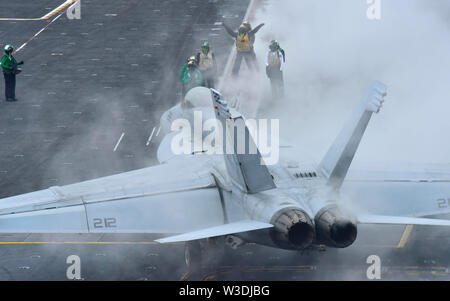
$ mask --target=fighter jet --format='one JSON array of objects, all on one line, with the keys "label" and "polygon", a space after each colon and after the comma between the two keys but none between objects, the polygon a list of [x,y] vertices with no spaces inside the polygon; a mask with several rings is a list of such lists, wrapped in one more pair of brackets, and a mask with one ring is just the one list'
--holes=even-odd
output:
[{"label": "fighter jet", "polygon": [[[450,220],[429,218],[427,216],[438,213],[450,213],[450,206],[446,203],[437,208],[435,202],[418,194],[414,196],[406,195],[408,191],[398,186],[407,181],[409,189],[422,188],[426,185],[432,185],[429,173],[401,173],[402,182],[390,174],[377,173],[378,180],[364,182],[362,188],[349,189],[352,202],[363,205],[372,184],[379,191],[377,202],[384,204],[385,214],[371,211],[370,205],[353,211],[342,198],[341,189],[348,183],[346,177],[355,154],[373,113],[378,113],[385,99],[387,87],[376,80],[370,87],[321,162],[317,164],[302,164],[281,158],[278,164],[266,166],[241,113],[231,107],[220,91],[199,87],[189,90],[184,101],[165,113],[161,119],[162,131],[166,133],[158,149],[157,155],[160,165],[79,183],[37,191],[0,200],[0,232],[15,233],[154,233],[159,235],[158,243],[185,242],[185,257],[188,267],[198,266],[207,252],[219,243],[227,244],[234,248],[249,242],[277,248],[297,251],[324,245],[333,248],[344,248],[352,245],[357,237],[359,224],[388,224],[450,226]],[[180,155],[172,151],[181,129],[173,129],[172,123],[179,119],[192,120],[196,112],[203,112],[203,118],[212,117],[217,127],[226,130],[223,140],[223,154],[208,154],[201,147]],[[246,148],[240,150],[237,135],[237,123],[243,127]],[[450,186],[439,186],[439,193],[450,193]],[[413,207],[411,202],[422,205]]]}]

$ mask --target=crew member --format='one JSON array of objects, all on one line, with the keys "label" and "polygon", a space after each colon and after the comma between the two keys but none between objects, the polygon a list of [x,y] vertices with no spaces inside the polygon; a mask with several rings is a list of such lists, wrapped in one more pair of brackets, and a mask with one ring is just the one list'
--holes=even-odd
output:
[{"label": "crew member", "polygon": [[214,88],[216,75],[217,71],[216,62],[214,53],[210,49],[210,43],[206,41],[203,44],[201,48],[201,52],[197,53],[196,58],[197,64],[200,71],[202,75],[204,82],[204,86],[210,88]]},{"label": "crew member", "polygon": [[182,96],[183,98],[190,89],[195,87],[200,86],[203,84],[203,80],[202,75],[199,69],[198,69],[195,56],[191,56],[188,60],[186,64],[183,65],[180,71],[179,76],[180,81],[181,79],[182,85]]},{"label": "crew member", "polygon": [[285,63],[285,52],[280,46],[278,42],[274,40],[272,40],[269,46],[269,50],[266,61],[266,76],[270,79],[272,92],[272,96],[275,98],[279,98],[284,96],[283,68]]},{"label": "crew member", "polygon": [[250,70],[258,70],[257,66],[256,57],[254,50],[255,35],[260,29],[264,24],[264,22],[252,30],[250,22],[246,21],[239,28],[237,33],[231,29],[224,23],[222,23],[228,33],[236,40],[235,45],[236,43],[237,54],[234,65],[232,71],[232,75],[238,75],[242,59],[246,58],[245,59],[247,65]]},{"label": "crew member", "polygon": [[1,65],[3,72],[5,80],[5,95],[6,101],[16,101],[15,95],[16,75],[21,71],[16,66],[21,65],[25,62],[22,61],[18,63],[12,54],[14,49],[12,45],[6,45],[4,48],[5,53],[1,60]]}]

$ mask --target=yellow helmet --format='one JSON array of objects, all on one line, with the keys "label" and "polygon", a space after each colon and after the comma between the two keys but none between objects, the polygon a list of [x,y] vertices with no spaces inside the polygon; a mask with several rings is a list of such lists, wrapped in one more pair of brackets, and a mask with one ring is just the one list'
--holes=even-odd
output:
[{"label": "yellow helmet", "polygon": [[248,26],[242,25],[239,27],[238,33],[239,31],[239,34],[243,34],[249,32],[250,30],[250,28]]},{"label": "yellow helmet", "polygon": [[251,29],[251,25],[249,21],[245,21],[245,23],[244,21],[242,25],[250,29]]}]

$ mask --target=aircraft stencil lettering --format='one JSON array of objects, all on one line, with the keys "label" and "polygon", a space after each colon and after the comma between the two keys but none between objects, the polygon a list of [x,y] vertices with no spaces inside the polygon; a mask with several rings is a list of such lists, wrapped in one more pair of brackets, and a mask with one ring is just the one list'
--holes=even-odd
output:
[{"label": "aircraft stencil lettering", "polygon": [[115,228],[116,226],[116,219],[114,218],[94,218],[93,221],[94,228]]},{"label": "aircraft stencil lettering", "polygon": [[444,199],[446,198],[440,198],[442,199],[438,199],[437,202],[438,208],[442,209],[449,208],[450,208],[450,198]]}]

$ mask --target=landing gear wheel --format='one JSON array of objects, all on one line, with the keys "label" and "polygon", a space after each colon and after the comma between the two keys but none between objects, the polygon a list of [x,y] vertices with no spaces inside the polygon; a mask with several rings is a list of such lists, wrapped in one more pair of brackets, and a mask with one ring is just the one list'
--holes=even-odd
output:
[{"label": "landing gear wheel", "polygon": [[224,239],[222,238],[209,238],[201,242],[202,246],[203,256],[203,263],[209,267],[213,268],[217,267],[223,258],[225,254],[225,248]]},{"label": "landing gear wheel", "polygon": [[198,241],[189,241],[185,243],[185,263],[189,270],[197,270],[201,268],[202,255],[200,242]]}]

